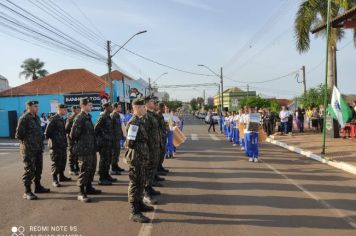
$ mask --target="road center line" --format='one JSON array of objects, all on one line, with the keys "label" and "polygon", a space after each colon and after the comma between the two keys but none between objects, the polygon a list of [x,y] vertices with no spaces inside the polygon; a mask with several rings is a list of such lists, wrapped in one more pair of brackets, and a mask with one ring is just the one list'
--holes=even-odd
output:
[{"label": "road center line", "polygon": [[347,223],[352,227],[356,229],[356,223],[352,218],[347,216],[335,207],[326,201],[319,198],[319,197],[312,193],[302,186],[298,184],[293,180],[289,178],[284,174],[279,171],[272,166],[268,164],[265,162],[263,162],[266,166],[275,172],[275,173],[280,175],[285,179],[302,191],[311,198],[318,202],[320,204],[325,208],[328,209],[340,217]]},{"label": "road center line", "polygon": [[140,231],[138,235],[139,236],[150,236],[152,234],[153,224],[154,219],[156,210],[157,208],[156,206],[152,206],[154,207],[154,211],[150,213],[147,214],[147,217],[151,219],[150,223],[142,224]]},{"label": "road center line", "polygon": [[196,134],[191,134],[191,138],[194,142],[195,141],[199,140],[198,135]]}]

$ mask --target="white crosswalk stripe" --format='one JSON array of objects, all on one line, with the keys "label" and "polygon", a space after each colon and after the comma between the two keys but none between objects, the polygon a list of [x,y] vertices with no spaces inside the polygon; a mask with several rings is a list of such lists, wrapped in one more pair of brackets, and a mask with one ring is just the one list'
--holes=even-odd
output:
[{"label": "white crosswalk stripe", "polygon": [[220,140],[218,136],[217,138],[217,136],[213,134],[209,134],[209,136],[210,136],[212,140],[217,141],[219,141]]},{"label": "white crosswalk stripe", "polygon": [[197,134],[191,134],[191,138],[194,142],[195,141],[199,140],[199,138]]}]

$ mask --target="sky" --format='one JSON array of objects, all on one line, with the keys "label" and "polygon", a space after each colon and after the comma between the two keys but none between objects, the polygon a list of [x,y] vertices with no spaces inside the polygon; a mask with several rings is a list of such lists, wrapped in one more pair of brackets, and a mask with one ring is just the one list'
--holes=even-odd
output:
[{"label": "sky", "polygon": [[[306,78],[307,88],[315,87],[325,81],[325,39],[311,36],[311,49],[306,53],[300,55],[296,50],[293,28],[294,19],[300,1],[292,0],[251,0],[247,1],[237,0],[119,0],[51,0],[83,25],[99,35],[92,41],[50,16],[36,5],[50,0],[11,0],[57,29],[59,29],[105,57],[105,39],[121,45],[134,34],[143,30],[148,30],[145,34],[138,35],[130,41],[126,48],[160,63],[189,72],[212,75],[210,71],[197,65],[202,63],[218,74],[223,67],[224,81],[224,89],[236,86],[246,91],[248,83],[250,88],[267,97],[292,98],[302,93],[303,85],[297,82],[296,75],[302,66],[306,66]],[[8,78],[11,87],[28,82],[23,77],[19,77],[21,63],[27,58],[38,58],[45,62],[45,68],[51,73],[70,68],[85,68],[100,76],[108,71],[105,63],[59,50],[35,45],[13,37],[0,24],[0,74]],[[186,84],[219,83],[219,78],[214,76],[196,75],[176,71],[153,63],[138,57],[122,49],[113,59],[119,68],[135,78],[151,79],[155,81],[161,74],[169,72],[157,80],[158,86]],[[356,57],[356,50],[352,41],[351,30],[338,45],[338,83],[341,93],[347,94],[356,93],[356,68],[354,64]],[[217,93],[217,86],[208,87],[159,89],[169,92],[171,98],[187,101],[194,97],[203,96],[205,90],[206,98]],[[254,84],[253,82],[274,79],[288,74],[292,75],[271,82]]]}]

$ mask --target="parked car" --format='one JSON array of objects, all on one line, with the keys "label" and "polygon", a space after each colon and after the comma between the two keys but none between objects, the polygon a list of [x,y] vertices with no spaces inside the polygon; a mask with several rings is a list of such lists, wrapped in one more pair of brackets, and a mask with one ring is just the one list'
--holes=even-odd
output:
[{"label": "parked car", "polygon": [[[214,123],[217,124],[218,124],[219,120],[219,118],[218,114],[214,112],[213,114],[212,112]],[[210,123],[210,119],[209,114],[205,116],[205,123],[209,124]]]}]

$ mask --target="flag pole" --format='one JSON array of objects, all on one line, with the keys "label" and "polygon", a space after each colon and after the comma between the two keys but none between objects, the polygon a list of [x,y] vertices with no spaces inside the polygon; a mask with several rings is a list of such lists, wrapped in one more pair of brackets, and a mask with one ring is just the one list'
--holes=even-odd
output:
[{"label": "flag pole", "polygon": [[321,154],[325,154],[326,133],[326,109],[328,104],[327,104],[328,84],[327,85],[328,75],[328,69],[329,53],[330,35],[330,30],[331,6],[331,0],[328,0],[327,13],[327,26],[326,30],[327,30],[326,34],[327,34],[326,53],[326,68],[324,90],[324,102],[323,121],[323,141]]}]

